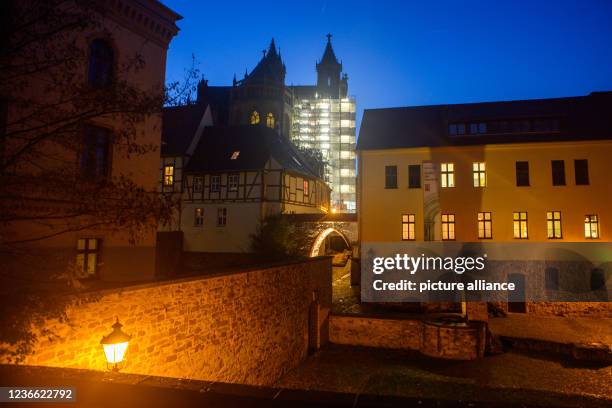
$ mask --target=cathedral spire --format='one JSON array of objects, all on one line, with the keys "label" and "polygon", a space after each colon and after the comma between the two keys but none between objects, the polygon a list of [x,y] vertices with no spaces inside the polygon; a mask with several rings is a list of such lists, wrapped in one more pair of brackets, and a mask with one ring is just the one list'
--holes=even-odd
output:
[{"label": "cathedral spire", "polygon": [[327,43],[324,52],[323,56],[319,64],[324,65],[340,65],[340,64],[337,59],[332,47],[331,40],[332,34],[329,33],[326,35],[327,39]]},{"label": "cathedral spire", "polygon": [[267,54],[267,55],[272,56],[277,56],[277,52],[275,43],[274,38],[272,38],[270,44]]},{"label": "cathedral spire", "polygon": [[320,95],[324,95],[328,97],[336,98],[345,93],[344,91],[345,87],[341,80],[342,65],[337,58],[332,47],[331,40],[332,35],[330,33],[326,35],[327,41],[323,55],[320,61],[316,64],[317,76],[317,91]]}]

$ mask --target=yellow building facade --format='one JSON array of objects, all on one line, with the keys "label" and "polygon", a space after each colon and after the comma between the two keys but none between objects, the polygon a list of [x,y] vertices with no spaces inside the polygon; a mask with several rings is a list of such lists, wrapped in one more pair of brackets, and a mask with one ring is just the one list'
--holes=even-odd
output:
[{"label": "yellow building facade", "polygon": [[[362,262],[362,282],[372,283],[370,264],[374,257],[390,257],[403,253],[413,256],[429,255],[459,257],[469,255],[488,256],[486,273],[478,277],[516,283],[521,290],[519,295],[505,295],[484,300],[499,300],[506,311],[569,314],[595,309],[607,316],[612,314],[609,299],[612,292],[612,245],[610,231],[612,227],[612,186],[608,177],[612,170],[612,123],[610,114],[612,93],[602,92],[579,97],[522,101],[365,110],[358,145],[358,224]],[[379,294],[365,291],[362,284],[362,299],[369,301],[386,301]],[[405,297],[394,294],[393,301],[416,301]]]},{"label": "yellow building facade", "polygon": [[[571,242],[593,241],[591,236],[585,236],[585,216],[597,215],[599,235],[595,239],[602,242],[610,242],[610,230],[612,226],[612,186],[609,180],[612,141],[577,141],[572,142],[529,143],[476,146],[427,147],[364,151],[359,152],[360,236],[363,241],[383,242],[404,240],[402,222],[402,215],[414,215],[414,241],[425,241],[425,194],[422,188],[409,188],[409,165],[430,164],[436,179],[441,181],[443,164],[453,164],[454,187],[439,187],[439,214],[434,218],[434,240],[443,240],[441,214],[454,214],[455,236],[448,239],[464,242],[477,242],[483,240],[495,242],[511,242],[520,239],[526,242],[549,242],[547,212],[561,212],[561,238],[553,238]],[[589,180],[587,185],[577,185],[575,178],[575,160],[587,160]],[[516,162],[529,162],[529,186],[516,186]],[[527,238],[514,235],[514,213],[527,213]],[[552,185],[552,161],[563,161],[565,172],[565,185]],[[491,235],[478,235],[478,213],[490,213]],[[385,187],[385,169],[390,166],[397,166],[397,188]],[[485,186],[474,186],[474,164],[484,163]]]}]

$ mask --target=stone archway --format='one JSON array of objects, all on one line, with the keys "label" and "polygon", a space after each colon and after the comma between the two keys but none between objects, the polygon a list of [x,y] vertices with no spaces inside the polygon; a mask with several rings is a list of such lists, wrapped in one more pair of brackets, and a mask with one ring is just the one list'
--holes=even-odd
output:
[{"label": "stone archway", "polygon": [[333,227],[329,227],[324,229],[317,234],[313,243],[310,249],[309,254],[310,257],[315,257],[320,255],[319,252],[323,243],[324,243],[326,238],[332,234],[336,234],[342,238],[346,245],[347,249],[351,249],[351,244],[349,240],[344,233],[337,229]]}]

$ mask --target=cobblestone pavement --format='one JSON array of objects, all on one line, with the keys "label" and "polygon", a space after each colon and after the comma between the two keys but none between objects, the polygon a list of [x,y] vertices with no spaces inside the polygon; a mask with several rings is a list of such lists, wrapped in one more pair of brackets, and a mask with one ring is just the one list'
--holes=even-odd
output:
[{"label": "cobblestone pavement", "polygon": [[547,406],[588,407],[612,407],[612,367],[577,367],[567,363],[511,352],[474,361],[451,361],[435,360],[410,352],[375,349],[347,346],[331,345],[325,349],[312,356],[300,367],[284,376],[277,385],[281,387],[366,394],[392,395],[405,397],[438,398],[442,400],[484,401]]},{"label": "cobblestone pavement", "polygon": [[506,318],[490,318],[489,327],[492,332],[497,335],[510,337],[535,339],[565,343],[600,342],[605,344],[612,345],[612,318],[568,317],[542,317],[538,316],[509,314]]},{"label": "cobblestone pavement", "polygon": [[355,308],[359,309],[359,286],[351,287],[350,282],[350,274],[351,262],[347,262],[344,267],[332,267],[332,299],[333,307],[335,312],[348,312]]}]

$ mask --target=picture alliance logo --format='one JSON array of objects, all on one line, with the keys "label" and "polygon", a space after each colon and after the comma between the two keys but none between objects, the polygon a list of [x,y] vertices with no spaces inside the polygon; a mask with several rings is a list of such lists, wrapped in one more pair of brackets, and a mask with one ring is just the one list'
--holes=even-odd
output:
[{"label": "picture alliance logo", "polygon": [[467,271],[482,271],[485,267],[485,262],[487,258],[487,253],[481,256],[475,257],[470,256],[462,257],[425,256],[425,254],[415,257],[404,254],[397,254],[393,257],[375,257],[373,260],[372,270],[374,274],[381,274],[387,271],[395,270],[406,271],[413,275],[419,271],[451,271],[457,274],[462,274]]}]

